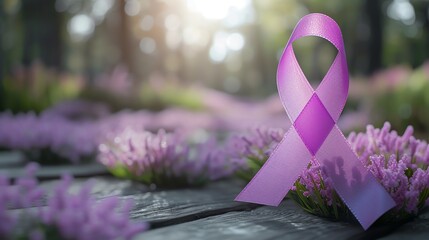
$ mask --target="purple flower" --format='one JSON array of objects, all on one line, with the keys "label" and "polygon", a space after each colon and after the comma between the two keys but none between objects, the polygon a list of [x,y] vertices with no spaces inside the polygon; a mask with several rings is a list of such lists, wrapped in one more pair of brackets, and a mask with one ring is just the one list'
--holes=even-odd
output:
[{"label": "purple flower", "polygon": [[99,145],[99,153],[98,157],[99,161],[108,167],[116,176],[131,178],[149,184],[155,184],[162,187],[177,187],[191,185],[199,185],[203,184],[209,180],[215,180],[229,175],[232,172],[227,168],[223,151],[217,147],[217,142],[213,139],[192,141],[191,137],[188,133],[180,132],[167,133],[163,130],[153,133],[140,129],[134,129],[128,128],[123,131],[114,135],[104,143]]},{"label": "purple flower", "polygon": [[72,122],[61,117],[47,116],[43,116],[39,117],[31,113],[25,114],[13,115],[8,113],[0,114],[0,146],[8,149],[24,151],[31,160],[48,160],[49,156],[43,155],[44,153],[49,152],[60,158],[66,159],[73,163],[78,163],[83,160],[92,156],[96,151],[98,135],[97,129],[94,124],[87,122],[79,122],[81,123]]},{"label": "purple flower", "polygon": [[[132,202],[126,201],[121,201],[116,197],[110,197],[97,201],[90,195],[91,183],[87,182],[77,193],[71,193],[70,188],[72,180],[72,176],[63,176],[62,180],[56,187],[52,195],[47,195],[47,206],[40,206],[42,197],[46,195],[33,176],[36,166],[35,164],[27,166],[27,176],[17,179],[16,184],[12,185],[3,178],[0,182],[0,236],[6,238],[20,238],[28,236],[29,239],[39,240],[44,239],[48,236],[53,239],[73,239],[77,240],[96,239],[130,239],[136,234],[147,229],[147,225],[143,223],[136,223],[129,220],[128,212],[131,210]],[[8,209],[10,207],[24,208],[21,214],[15,214]],[[56,235],[52,236],[53,228]],[[31,206],[36,208],[25,208]],[[48,230],[50,234],[46,234]]]},{"label": "purple flower", "polygon": [[[401,137],[396,131],[390,131],[390,123],[385,123],[382,129],[375,129],[372,125],[367,126],[367,131],[364,133],[351,133],[348,138],[349,143],[358,155],[361,161],[390,194],[395,201],[397,206],[382,217],[383,221],[398,221],[409,218],[419,213],[426,206],[426,201],[429,196],[428,192],[429,188],[429,171],[427,170],[429,161],[429,151],[427,143],[424,141],[418,140],[413,137],[413,128],[409,126]],[[307,175],[317,175],[323,173],[323,167],[318,170],[312,170],[310,166],[309,173],[304,172],[298,181],[307,189],[319,189],[323,186],[330,194],[323,199],[327,206],[334,204],[342,206],[346,212],[346,207],[336,195],[331,183],[325,181],[325,176],[320,179],[324,182],[315,186],[305,180]],[[314,200],[316,196],[311,194],[310,197]]]},{"label": "purple flower", "polygon": [[[408,127],[402,137],[395,131],[391,131],[390,123],[385,123],[382,129],[377,129],[369,124],[365,133],[351,133],[347,139],[361,161],[390,194],[397,204],[395,208],[384,215],[381,221],[398,221],[409,218],[419,213],[424,207],[428,206],[429,190],[429,148],[427,143],[414,137],[412,127]],[[330,217],[340,218],[350,214],[347,208],[338,196],[334,189],[330,178],[325,174],[324,167],[319,165],[317,161],[311,160],[309,167],[304,170],[292,189],[291,196],[306,210],[315,214]],[[250,159],[255,159],[260,162],[259,167],[266,161],[272,148],[280,141],[278,137],[272,137],[267,141],[261,140],[265,138],[261,134],[259,138],[242,138],[231,142],[232,146],[244,146],[238,149],[238,154],[230,154],[231,161],[244,163]],[[250,172],[246,179],[250,180],[259,168]],[[252,166],[244,164],[243,170]],[[254,131],[250,135],[257,136]]]},{"label": "purple flower", "polygon": [[136,226],[140,232],[148,227],[144,224],[131,223],[127,215],[122,213],[131,211],[129,202],[120,202],[118,198],[112,197],[103,199],[98,202],[90,196],[91,184],[88,183],[82,187],[78,193],[72,194],[69,190],[71,182],[71,178],[65,176],[62,181],[56,188],[55,193],[48,201],[48,206],[42,209],[39,213],[40,218],[44,220],[43,224],[57,227],[62,236],[68,239],[116,239],[120,237],[125,237],[130,238],[130,232],[135,232]]},{"label": "purple flower", "polygon": [[267,159],[276,146],[281,140],[284,134],[284,130],[279,128],[269,128],[260,126],[249,129],[247,132],[243,132],[232,134],[227,140],[225,146],[229,163],[238,176],[245,180],[249,181]]},{"label": "purple flower", "polygon": [[382,129],[375,129],[371,126],[367,126],[367,132],[358,134],[351,133],[348,140],[359,155],[361,160],[380,182],[391,195],[397,203],[396,212],[404,211],[409,214],[416,214],[425,206],[425,202],[429,195],[426,193],[429,189],[429,171],[427,170],[429,163],[429,151],[428,144],[424,141],[413,138],[413,128],[409,126],[401,137],[396,131],[390,131],[390,123],[385,123]]}]

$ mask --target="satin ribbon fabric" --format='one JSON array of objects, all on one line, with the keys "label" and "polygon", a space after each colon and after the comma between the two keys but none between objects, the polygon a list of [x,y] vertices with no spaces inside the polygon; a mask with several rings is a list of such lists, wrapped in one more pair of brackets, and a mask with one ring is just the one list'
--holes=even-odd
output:
[{"label": "satin ribbon fabric", "polygon": [[[237,197],[235,201],[251,202],[265,205],[278,206],[313,157],[322,165],[327,174],[332,180],[334,188],[365,230],[383,214],[396,205],[394,201],[386,191],[363,165],[353,151],[336,123],[345,105],[348,94],[349,78],[344,45],[340,28],[334,20],[323,14],[313,13],[303,17],[296,26],[284,50],[277,69],[277,86],[281,101],[290,119],[293,124],[260,170]],[[316,36],[326,39],[334,45],[338,52],[329,70],[316,90],[312,88],[302,71],[296,59],[292,45],[295,40],[307,36]]]}]

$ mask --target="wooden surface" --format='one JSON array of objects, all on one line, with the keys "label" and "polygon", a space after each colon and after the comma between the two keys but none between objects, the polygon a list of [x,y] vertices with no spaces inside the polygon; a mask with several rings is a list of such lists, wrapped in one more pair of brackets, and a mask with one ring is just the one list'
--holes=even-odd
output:
[{"label": "wooden surface", "polygon": [[[93,193],[98,199],[110,196],[117,196],[134,199],[135,205],[131,215],[134,220],[149,222],[152,229],[138,235],[135,239],[152,239],[156,240],[175,239],[179,240],[192,239],[222,240],[231,239],[331,239],[373,239],[377,238],[392,239],[427,239],[429,232],[429,213],[423,214],[412,222],[399,226],[394,225],[373,227],[364,232],[359,225],[341,222],[336,222],[311,215],[305,212],[290,199],[285,199],[279,207],[270,207],[232,201],[244,185],[241,181],[235,180],[222,181],[213,183],[203,188],[170,190],[152,190],[143,185],[129,181],[116,179],[112,177],[96,177],[92,179],[94,184]],[[49,189],[55,185],[55,181],[50,180],[43,183],[44,188]],[[86,179],[76,179],[73,187],[79,187]]]},{"label": "wooden surface", "polygon": [[[76,165],[67,165],[66,167],[62,165],[44,166],[36,172],[36,177],[44,179],[56,179],[64,173],[67,173],[77,177],[88,177],[98,175],[104,175],[108,174],[107,169],[102,165],[96,162],[91,163]],[[26,163],[22,154],[18,152],[0,152],[0,175],[7,176],[13,178],[24,174],[23,167]]]},{"label": "wooden surface", "polygon": [[[141,184],[126,180],[117,179],[110,176],[96,176],[91,178],[85,177],[75,179],[72,188],[79,188],[86,180],[91,179],[93,183],[92,194],[98,199],[110,196],[116,196],[134,199],[135,205],[130,217],[137,221],[143,221],[151,223],[151,230],[138,235],[136,239],[147,239],[162,240],[175,239],[180,240],[195,239],[220,240],[253,239],[300,239],[373,239],[377,238],[388,239],[429,239],[429,213],[424,213],[413,221],[402,225],[394,225],[373,227],[366,231],[357,225],[341,222],[336,222],[314,216],[305,212],[291,200],[285,199],[279,207],[270,207],[232,201],[245,184],[238,180],[230,180],[213,183],[203,188],[166,190],[152,189]],[[42,180],[42,186],[49,191],[53,189],[58,180]],[[56,172],[51,170],[51,177],[60,174],[62,170]],[[0,167],[7,172],[7,166]]]}]

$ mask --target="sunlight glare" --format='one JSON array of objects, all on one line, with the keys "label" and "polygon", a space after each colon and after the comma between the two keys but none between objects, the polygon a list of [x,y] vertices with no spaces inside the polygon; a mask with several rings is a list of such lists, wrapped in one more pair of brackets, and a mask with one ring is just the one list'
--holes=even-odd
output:
[{"label": "sunlight glare", "polygon": [[95,26],[95,24],[92,18],[91,18],[87,15],[83,14],[80,14],[73,16],[70,20],[68,24],[68,30],[72,38],[76,41],[80,41],[85,40],[93,33]]},{"label": "sunlight glare", "polygon": [[244,46],[245,42],[245,40],[242,34],[238,33],[231,33],[233,34],[229,34],[226,40],[226,44],[229,49],[233,51],[237,51],[241,50]]},{"label": "sunlight glare", "polygon": [[196,13],[200,14],[204,17],[210,20],[219,20],[223,19],[228,16],[231,10],[240,10],[244,9],[250,5],[250,0],[186,0],[188,9]]}]

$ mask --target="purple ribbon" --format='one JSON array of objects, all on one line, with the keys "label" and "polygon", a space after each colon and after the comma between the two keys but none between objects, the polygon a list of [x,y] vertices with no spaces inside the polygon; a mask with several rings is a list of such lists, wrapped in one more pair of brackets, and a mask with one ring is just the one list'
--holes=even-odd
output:
[{"label": "purple ribbon", "polygon": [[[348,207],[365,230],[383,214],[397,204],[367,169],[363,166],[336,124],[346,102],[349,84],[348,70],[341,30],[335,21],[326,15],[314,13],[304,16],[296,26],[285,48],[279,63],[277,73],[277,85],[281,101],[287,113],[293,124],[261,169],[237,197],[236,201],[249,202],[274,206],[279,205],[312,158],[316,158],[333,182],[333,186],[341,198]],[[311,87],[304,75],[296,59],[292,46],[293,41],[306,36],[317,36],[325,39],[332,43],[337,49],[338,53],[326,75],[316,90]]]}]

